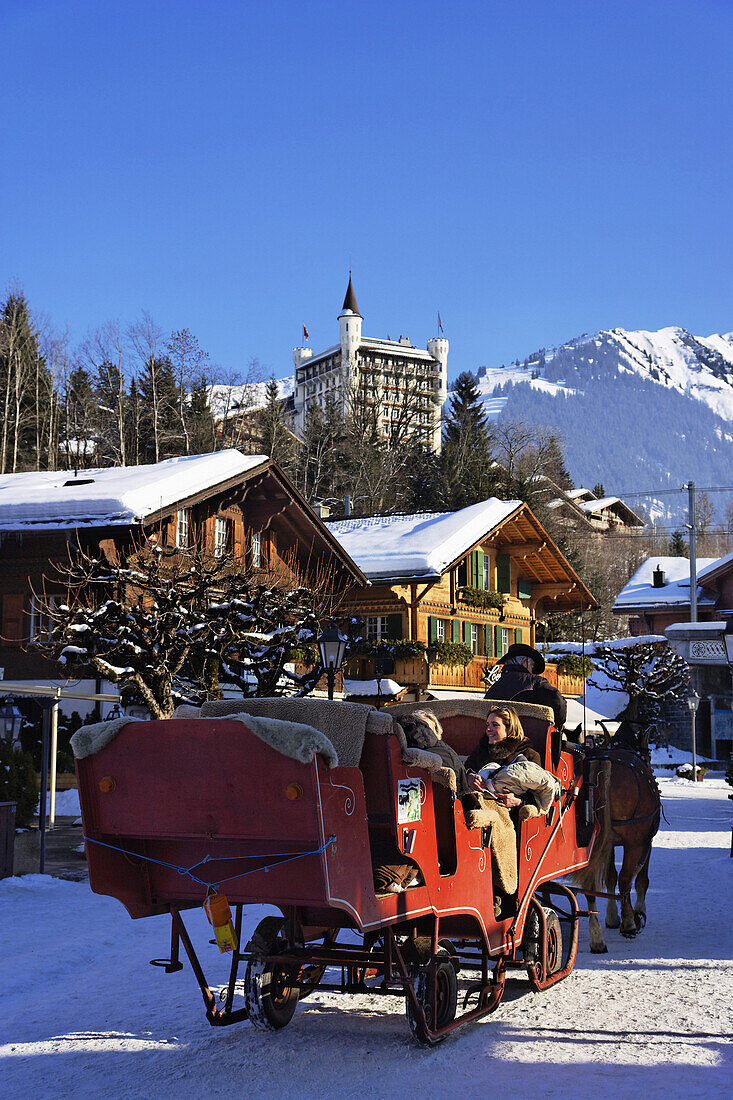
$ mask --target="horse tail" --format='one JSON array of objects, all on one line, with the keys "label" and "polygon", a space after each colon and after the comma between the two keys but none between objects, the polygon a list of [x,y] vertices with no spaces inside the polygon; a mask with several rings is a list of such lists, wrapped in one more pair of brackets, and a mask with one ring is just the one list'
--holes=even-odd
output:
[{"label": "horse tail", "polygon": [[588,864],[573,873],[572,882],[583,891],[594,892],[602,885],[613,848],[613,833],[610,798],[611,760],[588,759],[588,784],[595,789],[596,800],[595,813],[600,829]]}]

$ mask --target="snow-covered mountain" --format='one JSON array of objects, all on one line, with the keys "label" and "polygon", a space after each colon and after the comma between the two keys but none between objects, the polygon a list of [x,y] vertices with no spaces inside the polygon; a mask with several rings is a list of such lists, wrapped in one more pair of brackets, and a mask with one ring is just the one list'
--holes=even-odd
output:
[{"label": "snow-covered mountain", "polygon": [[[534,423],[552,428],[563,438],[569,472],[577,484],[591,485],[599,481],[616,493],[658,489],[675,490],[691,479],[701,486],[731,485],[733,461],[733,333],[696,338],[683,328],[665,328],[656,332],[615,329],[577,337],[560,346],[541,349],[521,360],[496,368],[480,367],[475,376],[490,418]],[[671,517],[680,515],[674,496],[665,496],[663,504],[650,509]],[[724,493],[714,499],[720,512],[725,506]]]},{"label": "snow-covered mountain", "polygon": [[523,362],[497,368],[480,368],[478,372],[479,389],[485,396],[491,413],[496,415],[507,402],[495,394],[496,388],[524,383],[541,392],[568,395],[581,391],[603,372],[629,373],[707,404],[715,414],[725,420],[733,422],[733,332],[696,338],[683,328],[670,327],[655,331],[628,331],[619,328],[600,332],[592,336],[585,334],[557,347],[543,349],[526,358]]}]

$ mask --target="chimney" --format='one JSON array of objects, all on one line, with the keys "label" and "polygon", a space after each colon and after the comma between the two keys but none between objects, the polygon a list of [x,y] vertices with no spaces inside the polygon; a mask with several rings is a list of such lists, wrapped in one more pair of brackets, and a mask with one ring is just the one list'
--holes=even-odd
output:
[{"label": "chimney", "polygon": [[665,587],[666,584],[665,573],[658,564],[656,569],[653,572],[653,588],[660,588]]},{"label": "chimney", "polygon": [[344,499],[344,513],[345,517],[350,517],[351,513],[351,497],[349,493],[346,493]]}]

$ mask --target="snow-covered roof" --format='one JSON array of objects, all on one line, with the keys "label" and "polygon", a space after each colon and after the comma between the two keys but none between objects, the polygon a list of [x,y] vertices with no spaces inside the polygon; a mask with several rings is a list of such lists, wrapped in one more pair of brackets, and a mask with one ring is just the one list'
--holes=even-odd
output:
[{"label": "snow-covered roof", "polygon": [[703,583],[728,565],[733,565],[733,552],[714,560],[710,565],[702,569],[698,569],[697,577],[699,583]]},{"label": "snow-covered roof", "polygon": [[505,501],[491,498],[455,512],[357,518],[328,522],[327,527],[371,581],[407,578],[439,578],[452,562],[521,507],[521,500]]},{"label": "snow-covered roof", "polygon": [[[623,613],[636,608],[659,608],[690,604],[690,563],[686,557],[668,557],[660,556],[647,559],[627,583],[616,598],[612,610],[617,613]],[[653,573],[658,567],[665,573],[665,585],[656,589],[653,585]],[[698,562],[698,579],[703,571],[719,559],[701,558]],[[710,603],[709,599],[701,595],[698,587],[698,603]]]},{"label": "snow-covered roof", "polygon": [[595,502],[595,497],[591,490],[581,487],[580,488],[568,490],[565,495],[572,500],[578,500],[581,498],[587,498]]},{"label": "snow-covered roof", "polygon": [[74,528],[127,525],[139,522],[162,509],[171,507],[193,495],[235,478],[269,461],[264,455],[246,456],[230,448],[207,455],[179,457],[148,465],[72,471],[46,471],[0,475],[0,531],[68,529]]}]

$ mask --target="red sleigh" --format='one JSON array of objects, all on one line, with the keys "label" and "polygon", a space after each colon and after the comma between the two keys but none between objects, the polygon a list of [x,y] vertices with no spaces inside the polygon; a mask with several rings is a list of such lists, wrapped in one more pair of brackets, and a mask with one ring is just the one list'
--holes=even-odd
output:
[{"label": "red sleigh", "polygon": [[[280,1028],[290,1021],[298,1001],[316,989],[403,996],[411,1030],[420,1043],[432,1044],[462,1024],[491,1013],[501,1001],[507,969],[523,966],[534,989],[545,989],[571,973],[577,952],[579,913],[574,894],[556,879],[588,863],[598,830],[593,809],[594,777],[584,773],[582,759],[567,750],[544,707],[518,706],[524,729],[563,788],[549,814],[517,823],[518,890],[499,920],[494,915],[490,827],[467,828],[462,805],[429,769],[411,762],[398,721],[410,706],[365,712],[363,738],[353,764],[329,767],[321,754],[304,764],[266,744],[242,719],[203,717],[126,724],[103,749],[76,761],[91,887],[120,900],[134,918],[169,912],[172,919],[170,958],[157,961],[170,972],[180,970],[181,942],[200,986],[210,1024],[223,1025],[249,1018],[256,1027]],[[218,1006],[182,918],[185,909],[202,904],[214,883],[225,892],[232,907],[238,949],[232,952],[230,979],[222,1003]],[[489,704],[456,700],[429,704],[443,723],[445,740],[464,756],[479,741]],[[420,868],[419,882],[400,893],[376,893],[373,872],[377,851],[391,850],[408,855]],[[273,904],[282,914],[263,919],[248,944],[241,945],[242,905]],[[352,705],[314,700],[309,725],[316,727],[327,706],[331,732]],[[287,717],[290,700],[274,701],[272,714]],[[245,968],[243,1006],[237,982],[242,964]]]}]

